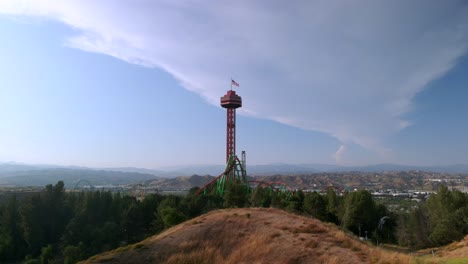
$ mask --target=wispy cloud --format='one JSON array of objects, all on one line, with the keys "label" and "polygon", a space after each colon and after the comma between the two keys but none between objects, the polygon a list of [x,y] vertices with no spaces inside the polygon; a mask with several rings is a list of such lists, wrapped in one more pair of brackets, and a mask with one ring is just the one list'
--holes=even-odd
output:
[{"label": "wispy cloud", "polygon": [[[353,143],[378,152],[389,152],[384,146],[385,139],[409,125],[411,120],[404,120],[404,114],[411,110],[411,100],[433,80],[445,74],[468,49],[468,6],[455,1],[297,1],[292,2],[272,1],[267,4],[257,1],[164,1],[24,0],[2,0],[0,4],[0,13],[15,15],[36,16],[63,22],[79,30],[79,35],[69,37],[66,41],[67,45],[87,51],[107,54],[129,62],[163,69],[178,79],[185,88],[199,94],[211,103],[218,104],[219,96],[228,89],[231,75],[240,83],[239,93],[244,99],[244,113],[307,129],[320,131],[334,136],[344,144]],[[338,158],[346,147],[341,146],[337,153]]]},{"label": "wispy cloud", "polygon": [[338,150],[334,153],[333,157],[335,160],[337,164],[342,164],[343,162],[344,157],[343,157],[345,153],[346,149],[347,148],[343,145],[341,145]]}]

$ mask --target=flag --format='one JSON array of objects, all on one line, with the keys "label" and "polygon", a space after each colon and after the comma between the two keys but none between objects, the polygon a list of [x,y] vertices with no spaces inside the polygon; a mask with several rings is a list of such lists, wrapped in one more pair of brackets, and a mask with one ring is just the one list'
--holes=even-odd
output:
[{"label": "flag", "polygon": [[231,81],[231,85],[235,85],[235,86],[239,87],[239,84],[235,81],[231,79],[232,83]]}]

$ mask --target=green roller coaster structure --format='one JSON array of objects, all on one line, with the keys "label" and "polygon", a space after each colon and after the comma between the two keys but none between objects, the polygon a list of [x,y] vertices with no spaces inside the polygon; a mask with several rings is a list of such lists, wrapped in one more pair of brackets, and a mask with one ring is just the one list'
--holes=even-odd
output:
[{"label": "green roller coaster structure", "polygon": [[228,160],[226,167],[223,173],[213,179],[204,185],[198,190],[196,194],[200,194],[201,193],[206,194],[211,191],[214,186],[216,186],[215,193],[219,195],[224,195],[227,184],[233,184],[238,183],[245,184],[250,189],[249,183],[247,179],[247,174],[245,166],[245,154],[243,151],[243,157],[242,161],[235,155],[231,155]]},{"label": "green roller coaster structure", "polygon": [[[246,169],[245,156],[245,152],[242,152],[242,161],[235,155],[230,156],[227,163],[226,167],[223,173],[208,182],[201,187],[196,193],[197,195],[202,193],[205,195],[209,193],[214,193],[221,196],[225,194],[226,190],[226,186],[233,184],[241,184],[245,185],[248,192],[255,188],[263,188],[268,189],[279,194],[284,193],[288,200],[294,192],[286,183],[277,181],[269,182],[253,180],[248,180]],[[252,187],[251,185],[255,185],[256,183],[256,187]]]}]

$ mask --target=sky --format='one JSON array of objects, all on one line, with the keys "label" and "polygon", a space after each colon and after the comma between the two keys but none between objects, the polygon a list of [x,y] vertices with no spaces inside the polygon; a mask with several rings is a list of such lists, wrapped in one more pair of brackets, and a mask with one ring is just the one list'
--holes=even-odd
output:
[{"label": "sky", "polygon": [[13,162],[101,167],[132,167],[161,168],[182,165],[221,164],[225,161],[226,111],[219,106],[219,100],[230,88],[231,78],[241,85],[235,89],[244,101],[237,118],[237,151],[246,150],[248,164],[291,163],[322,163],[354,166],[387,163],[414,165],[442,165],[468,163],[468,105],[468,3],[464,1],[402,1],[267,1],[240,1],[66,0],[1,0],[0,8],[0,162]]}]

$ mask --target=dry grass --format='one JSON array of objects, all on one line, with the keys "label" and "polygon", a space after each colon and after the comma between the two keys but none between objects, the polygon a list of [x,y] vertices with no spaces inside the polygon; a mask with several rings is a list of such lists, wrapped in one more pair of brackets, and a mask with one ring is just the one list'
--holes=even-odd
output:
[{"label": "dry grass", "polygon": [[438,251],[438,255],[445,257],[468,257],[468,234],[463,240],[450,244],[447,246],[439,249]]},{"label": "dry grass", "polygon": [[310,240],[306,243],[306,247],[311,248],[317,248],[319,246],[319,242],[315,240]]},{"label": "dry grass", "polygon": [[[191,263],[195,264],[210,263],[341,263],[374,263],[379,264],[402,263],[437,263],[434,258],[416,257],[375,247],[358,240],[353,236],[347,234],[334,225],[330,224],[325,224],[315,219],[299,216],[275,209],[248,208],[228,209],[214,211],[176,226],[158,235],[135,244],[96,256],[83,263]],[[452,246],[453,251],[460,250],[467,247]],[[198,224],[203,221],[203,225]]]},{"label": "dry grass", "polygon": [[468,234],[464,239],[460,241],[454,242],[446,246],[438,248],[434,248],[422,250],[418,252],[419,255],[423,255],[423,259],[429,262],[430,261],[433,263],[459,264],[468,263]]},{"label": "dry grass", "polygon": [[272,234],[271,233],[270,238],[273,238],[271,239],[279,237],[282,235],[280,233],[276,232]]}]

